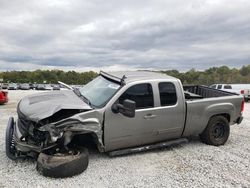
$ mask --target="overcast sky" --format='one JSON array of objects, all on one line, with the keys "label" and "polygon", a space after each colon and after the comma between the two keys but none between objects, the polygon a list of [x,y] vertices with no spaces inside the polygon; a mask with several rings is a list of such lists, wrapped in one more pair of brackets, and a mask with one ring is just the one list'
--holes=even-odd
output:
[{"label": "overcast sky", "polygon": [[74,0],[70,1],[60,0],[42,0],[38,1],[20,0],[0,0],[0,71],[11,70],[56,69],[81,71],[102,69],[107,70],[148,69],[176,69],[183,71],[193,68],[200,70],[213,66],[226,65],[232,67],[239,67],[250,64],[250,0],[153,0],[149,1],[145,0]]}]

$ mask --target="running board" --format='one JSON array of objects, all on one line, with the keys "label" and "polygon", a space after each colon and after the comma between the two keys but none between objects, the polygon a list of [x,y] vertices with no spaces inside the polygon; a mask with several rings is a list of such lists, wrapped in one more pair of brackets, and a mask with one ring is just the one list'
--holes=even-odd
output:
[{"label": "running board", "polygon": [[170,146],[186,143],[188,142],[188,139],[184,138],[181,138],[177,139],[164,142],[157,143],[155,144],[142,146],[134,148],[129,148],[118,150],[112,151],[108,153],[110,157],[116,156],[129,154],[141,152],[145,151],[150,150],[156,149],[163,148]]}]

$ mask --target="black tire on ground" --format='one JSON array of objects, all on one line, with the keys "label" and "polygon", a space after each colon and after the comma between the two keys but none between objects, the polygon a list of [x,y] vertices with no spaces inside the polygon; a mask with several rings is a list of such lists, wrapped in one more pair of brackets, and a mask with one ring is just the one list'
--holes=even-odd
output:
[{"label": "black tire on ground", "polygon": [[230,128],[228,120],[223,116],[213,116],[209,121],[207,126],[205,130],[204,130],[202,134],[200,134],[201,141],[209,145],[220,146],[220,145],[224,145],[225,143],[228,139],[230,131]]},{"label": "black tire on ground", "polygon": [[16,160],[17,158],[15,154],[16,153],[15,148],[13,136],[14,132],[14,118],[12,117],[10,117],[6,128],[5,140],[5,144],[6,154],[8,158],[12,160]]},{"label": "black tire on ground", "polygon": [[89,158],[88,150],[86,148],[82,148],[74,151],[70,154],[62,154],[58,153],[53,155],[49,155],[44,153],[40,153],[37,160],[37,164],[36,168],[38,172],[44,176],[48,177],[59,178],[70,177],[81,173],[88,168]]}]

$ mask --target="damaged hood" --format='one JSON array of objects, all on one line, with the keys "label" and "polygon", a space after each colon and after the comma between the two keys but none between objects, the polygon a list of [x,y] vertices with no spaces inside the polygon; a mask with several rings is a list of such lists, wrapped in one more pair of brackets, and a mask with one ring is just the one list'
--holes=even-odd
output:
[{"label": "damaged hood", "polygon": [[63,90],[65,91],[60,91],[42,92],[38,94],[35,94],[24,97],[19,103],[18,106],[18,111],[24,115],[27,119],[37,122],[43,119],[51,116],[57,112],[64,109],[84,110],[88,110],[93,109],[87,104],[71,90]]}]

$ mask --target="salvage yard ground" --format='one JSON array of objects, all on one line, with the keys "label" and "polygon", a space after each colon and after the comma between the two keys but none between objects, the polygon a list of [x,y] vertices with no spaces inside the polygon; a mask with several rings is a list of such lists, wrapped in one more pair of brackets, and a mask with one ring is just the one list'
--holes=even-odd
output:
[{"label": "salvage yard ground", "polygon": [[5,154],[5,128],[9,117],[12,116],[16,117],[16,107],[19,100],[26,95],[40,91],[9,91],[9,103],[5,105],[0,105],[0,187],[90,187],[185,187],[236,187],[250,187],[250,103],[245,103],[244,120],[240,125],[231,126],[231,133],[228,141],[224,146],[218,147],[206,145],[200,142],[198,138],[192,138],[189,143],[163,149],[119,157],[111,158],[105,154],[101,154],[94,150],[90,152],[90,161],[88,169],[80,175],[71,178],[61,179],[56,179],[46,178],[40,175],[35,169],[36,163],[29,160],[14,162],[8,159]]}]

